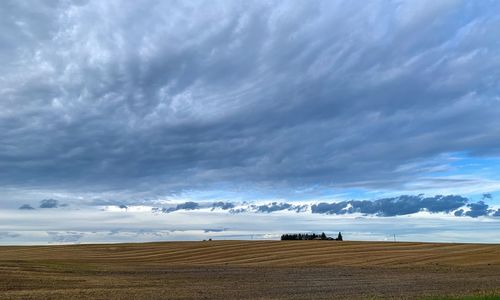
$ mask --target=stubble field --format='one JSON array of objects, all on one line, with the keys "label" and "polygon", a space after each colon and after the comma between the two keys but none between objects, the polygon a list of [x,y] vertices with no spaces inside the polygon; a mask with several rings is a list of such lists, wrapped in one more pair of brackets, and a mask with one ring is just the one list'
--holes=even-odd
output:
[{"label": "stubble field", "polygon": [[128,244],[13,247],[0,247],[0,299],[7,299],[255,299],[377,299],[381,298],[408,299],[418,299],[428,297],[449,297],[471,295],[500,295],[500,245],[415,243],[307,241],[209,241],[203,242],[177,242]]}]

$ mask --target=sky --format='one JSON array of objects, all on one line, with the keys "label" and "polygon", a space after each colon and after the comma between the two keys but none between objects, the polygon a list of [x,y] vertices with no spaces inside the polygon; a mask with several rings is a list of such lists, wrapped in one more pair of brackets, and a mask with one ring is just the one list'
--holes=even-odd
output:
[{"label": "sky", "polygon": [[86,243],[216,239],[277,239],[284,232],[343,232],[344,239],[500,243],[500,1],[339,1],[110,1],[6,0],[0,2],[0,244]]}]

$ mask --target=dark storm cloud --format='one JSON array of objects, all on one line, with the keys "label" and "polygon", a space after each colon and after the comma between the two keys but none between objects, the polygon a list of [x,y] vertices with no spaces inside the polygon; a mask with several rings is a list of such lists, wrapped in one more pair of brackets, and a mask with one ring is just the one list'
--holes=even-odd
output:
[{"label": "dark storm cloud", "polygon": [[335,214],[358,213],[381,216],[394,216],[411,214],[426,210],[432,213],[444,212],[448,213],[461,207],[467,204],[468,199],[460,196],[452,196],[454,195],[429,197],[404,195],[399,197],[378,199],[374,201],[362,200],[353,200],[334,203],[321,203],[310,206],[312,213]]},{"label": "dark storm cloud", "polygon": [[153,208],[152,211],[156,213],[169,213],[174,212],[180,210],[193,210],[200,209],[201,207],[201,205],[195,202],[190,201],[184,203],[178,204],[174,207],[166,208]]},{"label": "dark storm cloud", "polygon": [[291,204],[287,203],[280,203],[274,202],[268,205],[259,205],[257,208],[257,212],[263,212],[268,213],[276,211],[286,210],[291,208],[292,206]]},{"label": "dark storm cloud", "polygon": [[20,206],[19,209],[22,210],[34,210],[34,209],[31,205],[27,204],[24,204]]},{"label": "dark storm cloud", "polygon": [[59,203],[58,200],[50,199],[45,199],[41,201],[40,202],[40,208],[55,208],[59,207]]},{"label": "dark storm cloud", "polygon": [[476,203],[471,203],[467,205],[470,209],[470,211],[468,211],[464,214],[467,216],[473,217],[474,218],[476,217],[488,215],[491,211],[489,208],[489,205],[486,204],[482,201],[480,201]]},{"label": "dark storm cloud", "polygon": [[[0,185],[58,188],[74,190],[150,190],[155,186],[164,193],[225,183],[231,187],[266,188],[333,185],[339,187],[391,188],[403,185],[426,173],[444,167],[432,159],[443,153],[465,151],[472,155],[500,155],[499,130],[500,46],[497,41],[500,33],[499,2],[475,1],[321,1],[312,2],[227,1],[175,2],[153,1],[83,1],[76,3],[65,1],[1,1],[0,6],[0,166]],[[449,207],[431,206],[409,198],[406,206],[393,210],[391,200],[349,203],[361,212],[389,215],[412,212],[421,208],[442,211]],[[336,206],[321,207],[315,209],[337,213],[347,209]]]},{"label": "dark storm cloud", "polygon": [[346,213],[347,202],[331,203],[326,203],[322,202],[324,203],[319,203],[311,206],[311,209],[312,213],[322,213],[335,214],[339,214],[342,212]]},{"label": "dark storm cloud", "polygon": [[490,199],[490,200],[494,198],[493,197],[491,193],[486,193],[482,195],[483,200]]},{"label": "dark storm cloud", "polygon": [[296,205],[288,203],[283,202],[279,203],[277,202],[273,202],[269,204],[258,205],[254,205],[250,206],[251,209],[259,213],[270,213],[278,211],[288,210],[289,211],[302,212],[306,211],[309,206],[305,204],[303,205]]},{"label": "dark storm cloud", "polygon": [[228,210],[234,208],[235,206],[234,204],[230,202],[226,202],[218,201],[219,202],[214,202],[212,206],[212,210],[219,208],[224,210]]},{"label": "dark storm cloud", "polygon": [[[421,204],[427,211],[435,213],[440,212],[444,212],[448,213],[451,211],[463,206],[464,204],[468,202],[467,198],[461,196],[451,195],[443,196],[440,195],[432,197],[427,197],[423,198],[423,196],[417,197],[421,199]],[[410,195],[405,197],[411,197]]]},{"label": "dark storm cloud", "polygon": [[189,201],[191,202],[187,202],[180,204],[178,204],[175,208],[169,209],[169,212],[173,211],[182,210],[194,210],[199,208],[200,206],[198,203]]}]

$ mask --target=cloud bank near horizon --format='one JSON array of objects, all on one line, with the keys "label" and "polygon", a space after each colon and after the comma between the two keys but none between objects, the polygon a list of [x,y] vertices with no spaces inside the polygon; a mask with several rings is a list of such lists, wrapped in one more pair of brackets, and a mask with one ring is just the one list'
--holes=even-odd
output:
[{"label": "cloud bank near horizon", "polygon": [[[0,210],[0,226],[4,229],[0,234],[0,244],[49,244],[146,241],[221,239],[278,239],[283,232],[325,232],[333,234],[341,230],[349,240],[392,240],[395,233],[401,241],[471,242],[498,243],[498,228],[500,220],[500,206],[486,204],[491,195],[483,195],[483,199],[474,201],[460,195],[401,195],[401,196],[371,200],[317,201],[302,202],[264,201],[251,202],[245,201],[162,201],[161,206],[151,206],[150,202],[130,204],[108,201],[95,202],[84,206],[59,205],[50,209],[36,208],[29,204],[23,205],[16,210]],[[38,204],[53,203],[50,199],[44,199]]]},{"label": "cloud bank near horizon", "polygon": [[178,204],[174,207],[166,208],[152,208],[153,212],[171,213],[180,210],[198,210],[212,207],[212,211],[215,209],[220,209],[233,214],[244,213],[270,213],[282,211],[290,211],[298,213],[309,212],[313,214],[345,215],[354,214],[359,214],[365,216],[388,217],[400,216],[416,214],[420,212],[427,212],[431,214],[443,213],[459,217],[464,216],[475,218],[482,216],[488,216],[495,217],[500,216],[500,209],[495,209],[487,204],[483,201],[473,202],[462,196],[452,195],[428,197],[421,195],[414,196],[408,195],[403,195],[398,197],[386,198],[374,200],[354,200],[334,202],[321,202],[310,204],[296,204],[288,202],[273,202],[265,204],[239,203],[225,202],[203,203],[189,202]]},{"label": "cloud bank near horizon", "polygon": [[[179,203],[172,203],[158,207],[152,207],[141,204],[121,204],[117,202],[97,202],[90,206],[102,207],[106,210],[115,210],[126,211],[139,209],[143,211],[148,210],[155,214],[162,213],[168,214],[179,211],[224,211],[232,214],[253,213],[268,213],[287,211],[299,213],[325,214],[332,215],[343,215],[358,214],[363,216],[390,217],[410,215],[425,212],[432,214],[444,214],[457,217],[470,217],[475,218],[483,216],[500,217],[500,208],[496,209],[482,200],[474,202],[465,197],[457,195],[439,195],[428,197],[421,195],[400,195],[402,196],[369,200],[353,200],[324,202],[320,201],[306,203],[298,202],[259,202],[217,201],[213,202],[207,201],[200,202],[190,201]],[[57,200],[50,199],[40,201],[40,208],[48,208],[67,207],[68,205],[59,205]],[[35,210],[30,204],[23,204],[18,210]],[[483,199],[490,198],[491,196],[483,196]]]},{"label": "cloud bank near horizon", "polygon": [[[456,242],[499,243],[498,229],[500,225],[500,218],[490,215],[474,215],[457,217],[452,213],[431,213],[427,211],[384,217],[370,214],[352,213],[312,213],[308,208],[299,212],[289,207],[290,203],[248,204],[247,209],[231,213],[229,209],[216,208],[212,210],[213,203],[200,203],[198,209],[180,209],[166,213],[159,211],[152,213],[151,208],[131,206],[127,208],[111,207],[83,207],[76,209],[69,207],[63,207],[52,210],[42,209],[28,210],[0,211],[0,219],[3,230],[0,234],[0,244],[94,243],[184,240],[221,239],[279,239],[280,235],[286,232],[324,232],[335,235],[340,230],[347,240],[368,240],[377,241],[392,240],[394,233],[399,241]],[[235,208],[246,207],[238,203]],[[170,206],[176,207],[185,203]]]}]

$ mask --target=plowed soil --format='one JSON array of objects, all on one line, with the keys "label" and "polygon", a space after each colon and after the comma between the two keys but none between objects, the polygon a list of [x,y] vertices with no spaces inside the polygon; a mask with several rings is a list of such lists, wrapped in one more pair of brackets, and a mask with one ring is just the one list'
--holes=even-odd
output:
[{"label": "plowed soil", "polygon": [[376,299],[380,298],[411,299],[440,296],[489,295],[500,294],[500,245],[366,242],[306,241],[209,241],[203,242],[175,242],[136,244],[79,245],[63,246],[0,247],[0,299],[246,299]]}]

